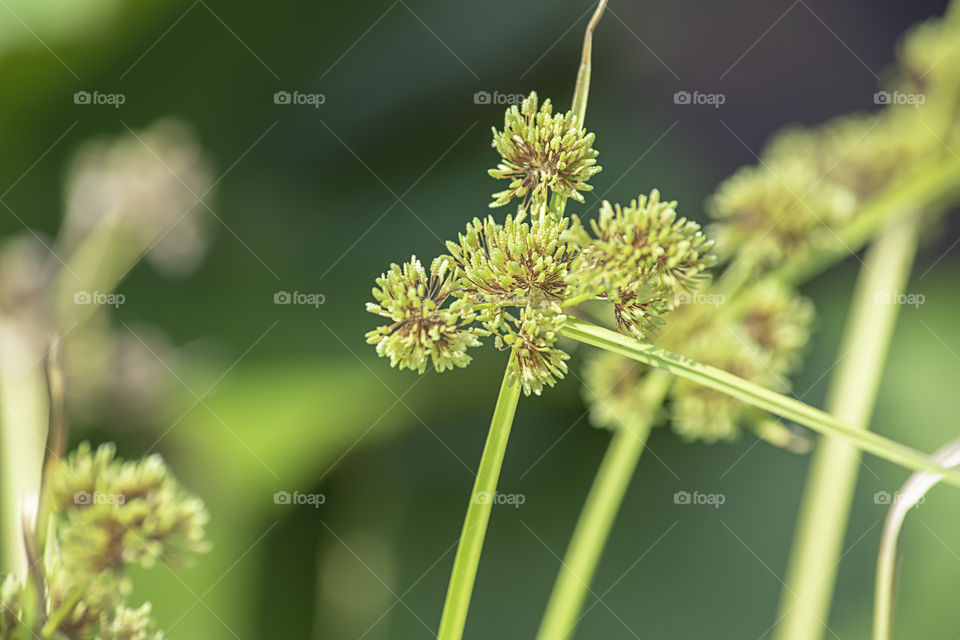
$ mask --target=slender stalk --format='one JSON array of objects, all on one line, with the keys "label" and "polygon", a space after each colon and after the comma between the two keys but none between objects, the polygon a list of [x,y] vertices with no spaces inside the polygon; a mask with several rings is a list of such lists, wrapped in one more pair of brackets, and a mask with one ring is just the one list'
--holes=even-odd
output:
[{"label": "slender stalk", "polygon": [[67,438],[65,376],[62,361],[62,346],[60,336],[55,334],[50,338],[45,367],[49,405],[49,416],[47,445],[44,458],[37,514],[37,544],[42,553],[46,547],[51,514],[50,491],[54,474],[65,453]]},{"label": "slender stalk", "polygon": [[[925,495],[940,479],[939,475],[921,471],[912,475],[891,501],[891,507],[885,522],[878,559],[875,598],[873,640],[889,640],[892,636],[892,611],[893,605],[897,539],[908,511],[921,502]],[[955,440],[937,451],[933,458],[938,463],[946,467],[960,466],[960,440]]]},{"label": "slender stalk", "polygon": [[[585,31],[584,39],[574,92],[572,100],[571,111],[576,117],[580,127],[584,127],[585,113],[588,100],[591,75],[592,40],[594,32],[606,8],[607,0],[599,0],[597,6]],[[555,193],[551,199],[549,210],[555,215],[563,216],[567,198]]]},{"label": "slender stalk", "polygon": [[597,7],[589,22],[585,32],[580,64],[578,72],[571,110],[582,127],[583,125],[588,98],[592,67],[591,62],[593,33],[607,5],[607,0],[599,0]]},{"label": "slender stalk", "polygon": [[445,601],[437,640],[458,640],[462,637],[492,506],[513,420],[521,389],[519,383],[511,383],[505,371],[488,435],[473,488],[457,551]]},{"label": "slender stalk", "polygon": [[652,373],[644,390],[643,408],[630,416],[624,416],[624,422],[614,433],[580,515],[538,633],[537,640],[565,640],[571,636],[579,620],[581,611],[599,560],[608,540],[611,529],[644,449],[655,419],[655,412],[663,401],[672,377],[660,370]]},{"label": "slender stalk", "polygon": [[0,539],[3,553],[0,559],[0,573],[11,573],[25,579],[28,566],[25,555],[21,525],[24,502],[34,500],[39,489],[47,425],[47,409],[42,368],[37,366],[38,352],[34,350],[34,338],[15,317],[1,316],[0,321],[0,395],[0,489]]},{"label": "slender stalk", "polygon": [[[819,442],[812,458],[780,604],[779,622],[773,638],[780,640],[818,640],[823,637],[834,591],[837,569],[847,526],[861,458],[859,450],[840,440],[826,437]],[[874,405],[899,306],[891,296],[905,289],[917,247],[918,219],[913,217],[889,228],[871,245],[855,286],[852,305],[840,349],[842,355],[830,385],[826,403],[827,411],[856,428],[867,430]],[[886,303],[878,304],[877,295],[886,296]]]},{"label": "slender stalk", "polygon": [[715,367],[703,364],[658,347],[576,318],[567,317],[561,330],[562,334],[570,338],[617,353],[729,395],[750,405],[800,424],[820,433],[844,439],[855,446],[894,463],[913,470],[923,470],[943,474],[945,481],[960,488],[960,473],[942,468],[929,460],[927,455],[877,434],[854,427],[842,420],[793,398],[782,395]]}]

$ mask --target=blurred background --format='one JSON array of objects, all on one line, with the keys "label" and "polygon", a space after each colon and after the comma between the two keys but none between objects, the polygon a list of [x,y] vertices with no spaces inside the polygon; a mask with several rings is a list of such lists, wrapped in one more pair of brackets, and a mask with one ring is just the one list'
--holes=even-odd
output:
[{"label": "blurred background", "polygon": [[[506,356],[491,348],[477,351],[474,365],[445,375],[397,373],[363,341],[378,321],[362,309],[376,275],[413,253],[428,260],[474,216],[482,216],[496,184],[485,172],[497,162],[488,130],[502,124],[503,103],[534,89],[568,109],[590,2],[456,3],[423,0],[259,5],[221,1],[0,0],[0,218],[4,315],[22,331],[41,325],[27,299],[61,263],[120,280],[114,299],[88,305],[96,319],[65,338],[73,441],[117,441],[124,457],[162,452],[184,484],[209,503],[213,551],[189,568],[138,573],[133,603],[148,599],[170,638],[427,638],[435,635],[453,554]],[[704,222],[703,204],[718,182],[754,157],[777,128],[875,108],[873,96],[905,28],[944,11],[944,1],[900,3],[813,0],[613,2],[597,30],[587,126],[596,133],[602,171],[580,212],[593,213],[600,197],[621,202],[658,187],[687,216]],[[654,433],[602,561],[579,638],[766,638],[774,618],[807,460],[746,437],[731,445],[685,445],[665,428]],[[577,515],[610,435],[589,425],[574,375],[541,398],[522,398],[499,487],[524,503],[495,505],[466,633],[467,638],[533,637]],[[926,303],[902,309],[872,428],[928,452],[957,436],[953,402],[960,368],[957,221],[949,221],[929,235],[909,285]],[[956,638],[960,631],[954,594],[960,582],[960,494],[938,487],[909,520],[903,535],[897,632],[906,638]],[[908,474],[873,457],[863,466],[829,626],[836,638],[868,638],[875,556],[886,506],[874,503],[875,491],[894,491]],[[793,392],[821,407],[858,263],[852,258],[804,288],[819,309],[818,333]],[[106,244],[118,259],[67,258],[103,217],[115,227]],[[677,490],[725,494],[721,508],[675,505]],[[724,94],[722,106],[674,104],[677,91]],[[129,186],[158,164],[170,174],[163,189]],[[123,199],[124,229],[97,205]],[[280,492],[314,495],[313,504],[286,504]],[[12,401],[29,393],[1,373]]]}]

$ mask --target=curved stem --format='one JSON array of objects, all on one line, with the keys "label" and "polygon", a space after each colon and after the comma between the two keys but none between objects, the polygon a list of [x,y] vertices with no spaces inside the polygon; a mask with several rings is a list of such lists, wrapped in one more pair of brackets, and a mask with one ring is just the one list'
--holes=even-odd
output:
[{"label": "curved stem", "polygon": [[[890,640],[892,632],[892,612],[897,540],[908,511],[922,500],[927,492],[942,478],[938,475],[926,472],[921,472],[912,475],[891,501],[891,507],[886,519],[883,531],[878,559],[875,598],[873,640]],[[960,466],[960,440],[956,440],[937,451],[933,458],[937,463],[947,467]]]},{"label": "curved stem", "polygon": [[565,640],[571,636],[580,618],[580,613],[599,560],[654,423],[654,412],[662,403],[672,377],[661,371],[653,371],[648,380],[648,386],[644,387],[643,409],[626,419],[614,433],[579,517],[537,636],[537,640]]},{"label": "curved stem", "polygon": [[[860,451],[846,443],[832,438],[820,440],[812,458],[780,604],[779,622],[773,638],[781,640],[818,640],[823,637],[833,595],[838,566],[860,464]],[[839,352],[841,357],[829,389],[826,404],[827,411],[859,429],[867,429],[874,405],[899,306],[891,297],[904,290],[917,247],[918,222],[916,216],[886,230],[871,247],[859,275]],[[879,304],[875,296],[886,294],[887,304]]]},{"label": "curved stem", "polygon": [[484,541],[499,477],[520,392],[520,385],[509,381],[508,371],[505,371],[490,428],[474,484],[449,583],[438,633],[438,640],[458,640],[462,637]]},{"label": "curved stem", "polygon": [[960,473],[945,469],[930,461],[926,455],[911,448],[874,433],[855,428],[846,422],[793,398],[777,393],[718,368],[703,364],[669,351],[579,319],[567,317],[560,333],[570,338],[623,355],[646,364],[663,369],[677,376],[716,390],[763,410],[775,414],[826,435],[841,438],[853,445],[884,459],[913,470],[923,470],[943,474],[945,481],[960,488]]}]

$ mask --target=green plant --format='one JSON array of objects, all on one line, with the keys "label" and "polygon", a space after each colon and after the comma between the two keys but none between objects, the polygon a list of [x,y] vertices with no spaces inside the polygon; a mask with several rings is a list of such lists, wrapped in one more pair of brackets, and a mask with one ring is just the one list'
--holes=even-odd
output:
[{"label": "green plant", "polygon": [[[922,114],[894,104],[874,114],[843,118],[816,130],[790,130],[774,139],[759,166],[742,170],[720,187],[710,202],[716,247],[695,222],[679,217],[676,202],[662,201],[656,190],[624,206],[603,203],[598,217],[589,223],[565,213],[568,198],[580,201],[597,171],[594,137],[584,129],[593,31],[606,5],[601,1],[588,28],[571,111],[559,116],[533,92],[521,105],[507,110],[503,132],[494,129],[494,145],[503,159],[491,176],[511,180],[508,189],[494,194],[494,207],[519,199],[517,210],[503,221],[474,219],[426,275],[416,258],[381,275],[368,310],[393,321],[366,336],[394,366],[422,371],[430,360],[438,371],[469,364],[467,350],[491,335],[497,348],[510,351],[503,383],[468,511],[448,590],[439,638],[453,640],[461,638],[491,505],[477,497],[495,488],[518,395],[538,395],[568,371],[564,337],[603,350],[586,356],[586,397],[595,423],[615,432],[582,514],[540,630],[540,640],[568,637],[573,632],[590,579],[650,429],[661,420],[660,404],[669,404],[669,422],[685,440],[730,441],[746,427],[778,445],[801,451],[805,443],[772,417],[776,415],[911,469],[942,475],[947,482],[960,487],[960,475],[914,450],[864,429],[875,389],[864,388],[856,399],[860,410],[832,415],[783,394],[809,340],[813,307],[794,290],[798,284],[882,235],[879,261],[891,262],[887,277],[859,286],[858,299],[867,299],[875,287],[897,287],[912,257],[918,214],[929,220],[957,198],[960,161],[942,148],[936,135],[923,134]],[[925,109],[945,124],[954,94],[934,87]],[[874,355],[884,351],[893,312],[876,316]],[[718,261],[726,267],[714,282],[705,273]],[[929,81],[952,82],[951,73]]]},{"label": "green plant", "polygon": [[178,565],[207,550],[203,532],[209,517],[203,502],[180,486],[158,454],[136,461],[119,461],[114,445],[102,445],[94,451],[89,443],[82,443],[75,452],[62,459],[66,435],[63,375],[59,365],[59,341],[51,346],[47,367],[50,405],[50,437],[40,490],[32,507],[26,503],[21,516],[22,536],[28,562],[27,575],[6,574],[0,583],[0,637],[11,640],[161,640],[165,637],[152,620],[150,602],[130,607],[132,584],[128,571],[133,566],[149,568],[158,563]]}]

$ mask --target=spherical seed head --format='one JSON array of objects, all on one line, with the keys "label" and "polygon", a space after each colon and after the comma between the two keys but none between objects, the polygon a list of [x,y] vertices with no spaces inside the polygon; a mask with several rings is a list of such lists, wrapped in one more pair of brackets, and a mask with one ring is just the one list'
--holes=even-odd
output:
[{"label": "spherical seed head", "polygon": [[590,421],[596,427],[614,429],[625,427],[632,420],[649,413],[652,409],[644,399],[645,395],[643,388],[647,381],[648,367],[636,361],[608,351],[600,350],[592,350],[586,354],[582,372],[583,378],[582,394],[590,410]]},{"label": "spherical seed head", "polygon": [[[658,345],[698,361],[724,370],[773,390],[786,391],[789,386],[787,377],[796,367],[809,338],[813,315],[811,304],[783,284],[766,282],[746,288],[734,308],[741,311],[719,312],[715,296],[691,297],[671,314],[674,328],[658,341]],[[679,378],[674,380],[668,392],[670,425],[683,439],[711,442],[736,438],[742,426],[758,428],[769,416],[725,394]],[[590,407],[592,421],[595,425],[614,429],[628,427],[631,420],[651,408],[644,405],[650,368],[618,355],[606,352],[595,352],[588,355],[584,370],[585,399]],[[699,300],[714,301],[707,305]]]},{"label": "spherical seed head", "polygon": [[753,344],[766,355],[770,367],[779,377],[794,371],[800,363],[801,357],[810,340],[815,314],[813,304],[788,287],[777,282],[766,281],[748,289],[744,294],[743,306],[746,310],[739,321],[739,325]]},{"label": "spherical seed head", "polygon": [[204,539],[204,530],[209,517],[203,502],[180,486],[158,454],[136,461],[120,461],[115,458],[115,447],[103,444],[95,451],[85,442],[58,467],[52,486],[52,499],[59,515],[57,530],[61,555],[67,568],[72,572],[90,575],[122,569],[133,563],[148,567],[159,560],[165,563],[181,563],[194,554],[206,551],[208,546]]},{"label": "spherical seed head", "polygon": [[583,202],[582,192],[593,188],[586,182],[602,169],[596,163],[598,152],[593,149],[594,134],[586,132],[572,113],[553,114],[551,100],[545,100],[539,108],[537,94],[533,91],[518,108],[515,104],[506,111],[503,131],[499,132],[493,128],[493,144],[503,159],[489,174],[494,178],[510,180],[509,188],[493,195],[492,207],[504,206],[514,198],[521,199],[521,208],[526,210],[531,202],[544,203],[551,192]]},{"label": "spherical seed head", "polygon": [[567,276],[575,252],[563,239],[569,220],[543,216],[524,223],[508,215],[503,225],[496,223],[491,215],[483,221],[475,218],[460,235],[458,242],[448,242],[447,246],[461,274],[459,296],[477,303],[487,303],[496,308],[502,305],[522,306],[528,303],[536,306],[561,300],[568,294]]},{"label": "spherical seed head", "polygon": [[593,274],[609,290],[619,287],[632,286],[639,282],[651,288],[674,293],[688,290],[696,284],[697,277],[715,261],[711,253],[713,243],[703,233],[697,223],[678,216],[676,212],[676,202],[661,202],[658,190],[653,190],[649,196],[640,196],[625,207],[604,202],[597,219],[590,222],[592,236],[576,216],[569,237],[572,243],[581,248],[582,267]]},{"label": "spherical seed head", "polygon": [[[768,281],[743,290],[736,306],[742,311],[731,317],[718,313],[715,307],[692,302],[679,307],[675,321],[684,331],[665,335],[661,345],[700,362],[714,366],[775,391],[784,392],[789,389],[788,375],[794,371],[808,342],[814,316],[811,303],[783,284]],[[766,415],[724,394],[684,380],[677,380],[670,391],[671,409],[671,424],[676,432],[686,439],[712,441],[734,439],[742,425],[754,425],[765,419]]]},{"label": "spherical seed head", "polygon": [[554,386],[567,372],[566,362],[569,358],[568,354],[555,346],[558,332],[566,317],[561,314],[545,314],[525,308],[521,311],[516,330],[509,329],[509,324],[503,323],[507,330],[496,337],[499,348],[513,348],[513,353],[508,368],[508,378],[512,384],[520,384],[525,395],[541,395],[544,386]]},{"label": "spherical seed head", "polygon": [[903,85],[899,88],[905,92],[924,93],[929,104],[940,103],[940,107],[953,111],[958,90],[956,70],[960,64],[960,52],[955,46],[960,33],[960,9],[956,3],[952,3],[947,15],[917,24],[908,31],[901,42],[897,52],[898,69]]},{"label": "spherical seed head", "polygon": [[636,284],[631,286],[617,288],[606,296],[614,306],[614,318],[618,331],[642,340],[653,341],[665,322],[662,316],[672,309],[672,302],[661,290],[653,289]]},{"label": "spherical seed head", "polygon": [[858,204],[863,204],[896,181],[929,151],[928,146],[940,144],[931,133],[918,124],[914,108],[909,111],[885,109],[880,112],[839,117],[821,126],[809,128],[791,127],[775,136],[764,153],[764,162],[773,167],[787,166],[791,162],[801,162],[810,168],[810,174],[816,177],[813,187],[833,189],[842,188],[852,194]]},{"label": "spherical seed head", "polygon": [[377,354],[389,358],[392,366],[424,372],[429,362],[439,372],[455,367],[465,367],[471,360],[466,348],[480,346],[480,330],[466,326],[476,317],[461,300],[444,307],[450,297],[457,279],[453,260],[446,255],[435,259],[428,274],[418,259],[414,256],[402,266],[395,264],[378,278],[372,294],[377,303],[367,303],[367,311],[391,319],[393,324],[383,326],[366,333],[367,343],[376,345]]},{"label": "spherical seed head", "polygon": [[722,258],[727,259],[736,254],[759,268],[768,268],[811,249],[821,242],[833,238],[835,230],[850,220],[856,209],[856,196],[848,187],[839,184],[819,181],[821,177],[815,165],[800,158],[787,157],[778,162],[743,168],[726,180],[708,202],[710,213],[717,222],[710,231],[724,251]]},{"label": "spherical seed head", "polygon": [[661,316],[673,308],[676,295],[697,288],[703,278],[703,272],[716,261],[711,252],[713,244],[703,233],[697,223],[677,216],[675,202],[661,202],[658,190],[653,190],[649,196],[640,196],[625,207],[604,202],[597,219],[591,221],[589,230],[575,215],[567,238],[580,252],[573,269],[581,287],[605,290],[605,297],[613,303],[616,322],[620,331],[642,339],[651,340],[662,323]]}]

